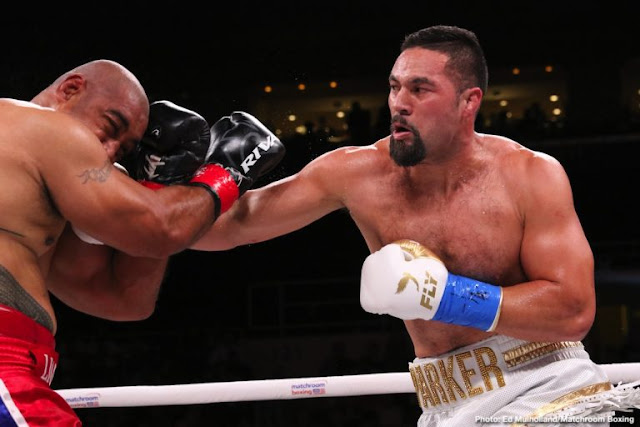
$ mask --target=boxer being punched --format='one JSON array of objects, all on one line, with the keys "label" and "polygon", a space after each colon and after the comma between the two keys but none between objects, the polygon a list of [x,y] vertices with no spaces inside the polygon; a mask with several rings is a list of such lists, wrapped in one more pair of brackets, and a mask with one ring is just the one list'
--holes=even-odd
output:
[{"label": "boxer being punched", "polygon": [[[62,75],[30,102],[6,99],[0,100],[0,207],[0,421],[0,425],[59,426],[80,426],[80,421],[66,403],[49,388],[57,363],[54,336],[57,326],[49,296],[49,291],[72,307],[89,314],[115,320],[134,320],[146,318],[152,313],[168,257],[192,244],[224,210],[228,209],[244,190],[240,175],[242,165],[223,155],[223,151],[233,151],[226,142],[249,152],[260,144],[278,148],[271,133],[262,127],[238,144],[239,136],[220,142],[212,149],[209,127],[205,119],[191,111],[166,102],[154,104],[150,110],[144,89],[132,73],[114,61],[98,60],[80,66]],[[152,126],[147,132],[140,158],[153,160],[153,168],[137,182],[112,165],[136,146],[145,133],[148,120]],[[265,156],[253,170],[244,173],[254,178],[280,157]]]},{"label": "boxer being punched", "polygon": [[247,193],[193,247],[202,250],[220,250],[272,238],[297,230],[337,209],[346,208],[360,230],[372,254],[362,267],[361,302],[366,311],[402,318],[414,345],[416,358],[410,367],[423,413],[418,424],[422,426],[476,426],[476,416],[542,415],[564,408],[560,404],[544,406],[565,397],[564,405],[575,410],[584,401],[612,389],[602,370],[590,360],[580,342],[592,325],[595,308],[593,255],[574,208],[570,183],[562,166],[551,156],[530,150],[505,137],[476,133],[473,125],[487,87],[488,73],[483,52],[474,33],[457,27],[435,26],[407,36],[390,74],[388,102],[392,118],[391,135],[365,147],[343,147],[317,158],[296,174]]}]

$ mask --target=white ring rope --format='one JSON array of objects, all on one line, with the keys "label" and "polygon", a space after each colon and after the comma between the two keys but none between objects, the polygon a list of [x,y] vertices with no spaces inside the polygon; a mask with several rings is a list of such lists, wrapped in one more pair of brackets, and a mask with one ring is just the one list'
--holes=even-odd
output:
[{"label": "white ring rope", "polygon": [[[320,397],[337,397],[388,394],[415,393],[409,372],[385,373],[306,378],[275,379],[243,381],[151,386],[126,386],[118,387],[65,389],[56,391],[74,408],[184,405],[246,401],[279,400]],[[600,364],[613,384],[633,382],[640,379],[640,363]]]}]

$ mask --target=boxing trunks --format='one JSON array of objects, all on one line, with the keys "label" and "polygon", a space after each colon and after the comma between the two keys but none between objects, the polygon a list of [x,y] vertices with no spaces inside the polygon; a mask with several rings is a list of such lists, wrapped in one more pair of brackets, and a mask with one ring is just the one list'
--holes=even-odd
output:
[{"label": "boxing trunks", "polygon": [[20,312],[0,303],[0,427],[26,426],[33,427],[48,426],[65,427],[69,426],[80,427],[81,422],[66,401],[50,387],[58,360],[58,355],[55,350],[55,341],[51,331]]},{"label": "boxing trunks", "polygon": [[500,426],[566,425],[575,426],[608,426],[616,407],[618,398],[626,393],[613,387],[602,368],[591,361],[581,342],[564,342],[540,343],[523,341],[504,336],[495,336],[472,345],[460,348],[436,358],[417,358],[409,366],[419,403],[423,412],[418,421],[418,427]]}]

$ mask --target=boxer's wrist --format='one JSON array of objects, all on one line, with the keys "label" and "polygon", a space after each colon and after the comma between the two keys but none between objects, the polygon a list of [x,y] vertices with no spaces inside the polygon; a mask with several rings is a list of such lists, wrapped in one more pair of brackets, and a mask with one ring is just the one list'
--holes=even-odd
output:
[{"label": "boxer's wrist", "polygon": [[449,273],[447,279],[443,295],[437,310],[432,319],[456,325],[472,327],[486,331],[493,331],[497,325],[501,310],[503,293],[501,287]]},{"label": "boxer's wrist", "polygon": [[402,240],[387,245],[368,256],[363,265],[361,277],[361,305],[368,312],[379,314],[388,314],[404,320],[420,319],[437,321],[480,329],[486,331],[493,331],[497,324],[501,308],[502,288],[497,286],[449,273],[443,262],[430,250],[416,241]]},{"label": "boxer's wrist", "polygon": [[239,197],[239,190],[237,185],[231,174],[224,167],[219,164],[205,164],[196,172],[191,180],[186,184],[193,186],[200,186],[208,190],[213,199],[216,206],[216,218],[221,214],[227,211]]}]

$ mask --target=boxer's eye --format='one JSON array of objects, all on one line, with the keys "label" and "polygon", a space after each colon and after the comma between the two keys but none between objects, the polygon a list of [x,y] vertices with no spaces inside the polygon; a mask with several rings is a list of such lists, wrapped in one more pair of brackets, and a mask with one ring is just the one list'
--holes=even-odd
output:
[{"label": "boxer's eye", "polygon": [[115,139],[118,135],[119,134],[121,129],[117,121],[107,115],[104,116],[105,120],[105,124],[103,127],[105,134],[110,137]]}]

